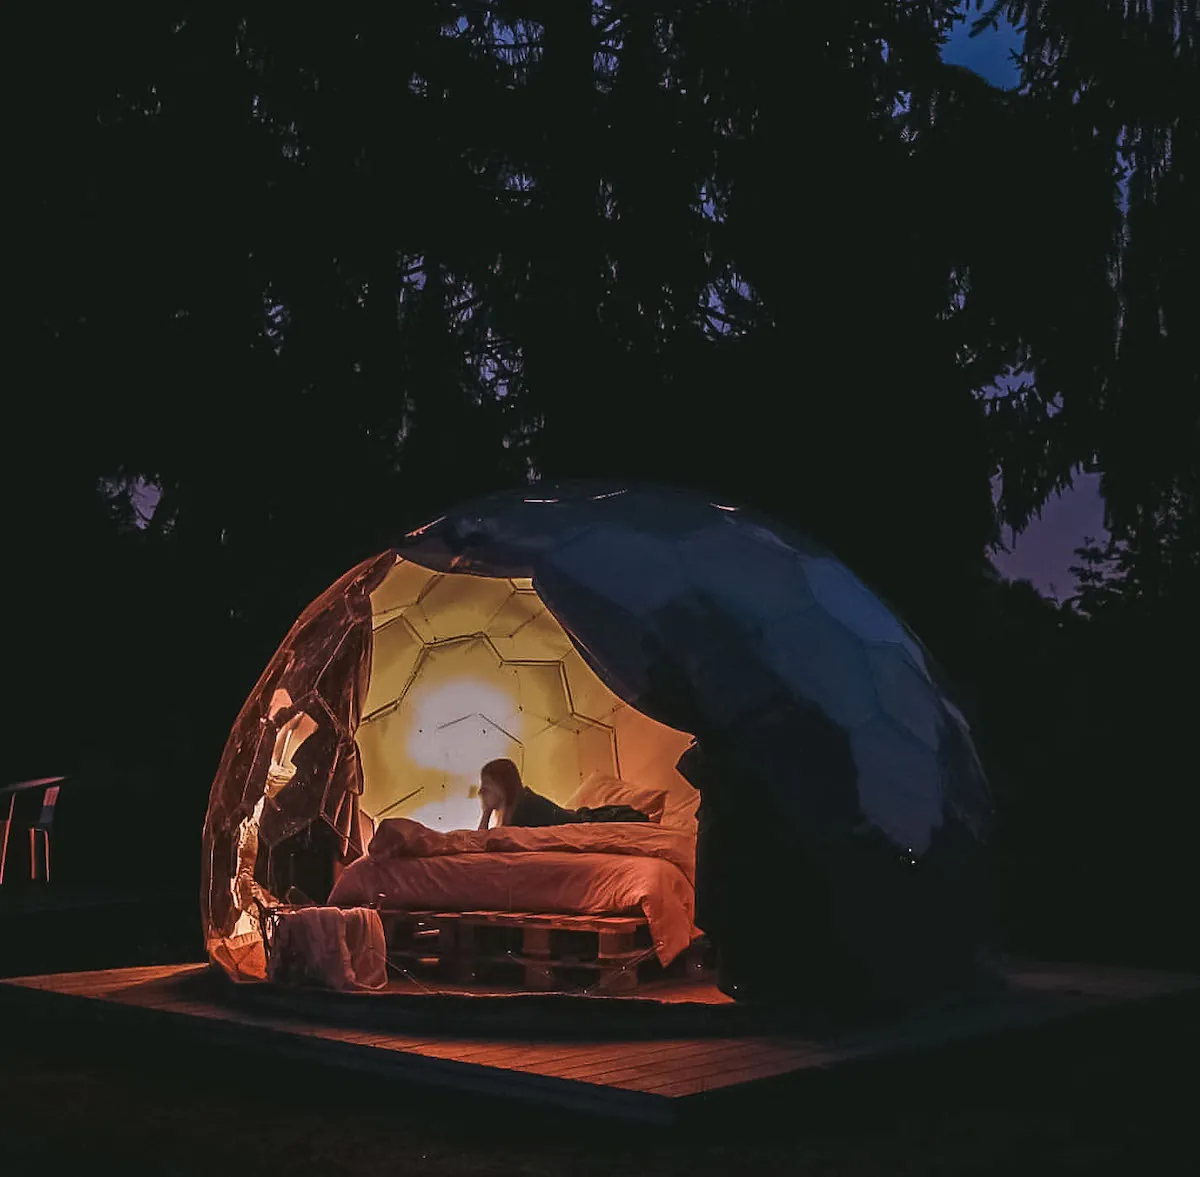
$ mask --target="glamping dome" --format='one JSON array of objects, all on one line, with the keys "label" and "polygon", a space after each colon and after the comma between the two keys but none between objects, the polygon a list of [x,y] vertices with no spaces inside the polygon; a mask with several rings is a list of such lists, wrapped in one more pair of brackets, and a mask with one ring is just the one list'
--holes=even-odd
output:
[{"label": "glamping dome", "polygon": [[479,767],[496,756],[514,760],[531,788],[567,806],[591,780],[619,781],[660,800],[661,824],[697,836],[696,922],[716,944],[724,989],[735,996],[796,999],[851,992],[879,996],[927,993],[974,976],[982,941],[980,859],[990,811],[986,783],[966,725],[925,649],[887,607],[826,550],[751,512],[676,490],[571,482],[499,494],[465,505],[405,536],[398,546],[352,569],[307,608],[288,634],[238,716],[214,782],[205,826],[202,913],[210,959],[238,981],[266,976],[263,928],[272,906],[324,903],[345,867],[362,857],[379,820],[404,816],[434,830],[475,829]]}]

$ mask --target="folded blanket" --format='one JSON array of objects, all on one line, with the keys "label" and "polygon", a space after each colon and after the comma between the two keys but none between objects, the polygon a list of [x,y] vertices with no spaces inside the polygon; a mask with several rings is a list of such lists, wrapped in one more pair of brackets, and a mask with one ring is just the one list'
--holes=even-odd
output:
[{"label": "folded blanket", "polygon": [[307,984],[340,990],[379,989],[386,985],[386,948],[381,920],[377,911],[361,907],[345,909],[330,906],[305,908],[280,914],[267,971],[268,979],[276,982]]}]

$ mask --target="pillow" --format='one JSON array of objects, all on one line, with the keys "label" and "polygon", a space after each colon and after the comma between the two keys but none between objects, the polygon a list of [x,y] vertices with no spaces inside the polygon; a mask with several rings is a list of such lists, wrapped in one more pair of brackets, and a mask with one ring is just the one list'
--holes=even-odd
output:
[{"label": "pillow", "polygon": [[660,824],[664,826],[681,830],[695,836],[698,830],[697,815],[701,799],[699,791],[689,785],[686,792],[674,793],[670,794]]},{"label": "pillow", "polygon": [[666,805],[667,790],[640,787],[618,778],[594,772],[585,779],[570,801],[570,808],[597,808],[609,805],[626,805],[646,814],[651,822],[660,822]]}]

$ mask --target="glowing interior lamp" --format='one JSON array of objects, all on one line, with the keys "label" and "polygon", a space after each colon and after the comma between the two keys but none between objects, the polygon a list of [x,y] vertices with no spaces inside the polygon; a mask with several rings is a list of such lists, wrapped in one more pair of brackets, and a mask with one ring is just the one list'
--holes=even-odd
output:
[{"label": "glowing interior lamp", "polygon": [[514,699],[484,685],[466,679],[443,685],[414,699],[414,729],[408,738],[408,756],[417,765],[440,769],[450,775],[472,781],[481,764],[504,754],[518,736],[504,729],[517,717]]},{"label": "glowing interior lamp", "polygon": [[[418,683],[408,701],[406,720],[399,742],[403,751],[392,759],[406,764],[413,780],[421,779],[425,803],[404,816],[439,829],[474,828],[481,814],[475,793],[480,767],[489,760],[506,756],[521,765],[523,742],[547,724],[522,710],[515,693],[466,676],[436,681],[424,688]],[[410,790],[408,796],[380,811],[390,813],[415,794]]]},{"label": "glowing interior lamp", "polygon": [[718,509],[728,512],[736,512],[738,508],[734,506],[725,505],[713,502],[714,503],[709,504]]},{"label": "glowing interior lamp", "polygon": [[523,502],[535,504],[550,504],[559,502],[558,498],[526,498]]}]

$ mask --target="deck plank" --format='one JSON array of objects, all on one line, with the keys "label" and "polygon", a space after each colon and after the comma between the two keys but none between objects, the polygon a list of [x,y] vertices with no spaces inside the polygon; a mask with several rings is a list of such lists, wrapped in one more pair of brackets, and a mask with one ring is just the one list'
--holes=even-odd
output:
[{"label": "deck plank", "polygon": [[[633,1076],[649,1073],[660,1074],[666,1071],[673,1072],[699,1064],[706,1067],[720,1066],[724,1059],[769,1054],[764,1045],[750,1041],[725,1039],[714,1042],[699,1041],[656,1052],[648,1052],[640,1055],[627,1052],[621,1056],[592,1060],[578,1070],[586,1071],[591,1081],[607,1081],[628,1075]],[[574,1069],[559,1069],[556,1074],[567,1077],[574,1073]]]},{"label": "deck plank", "polygon": [[635,1044],[629,1043],[586,1052],[556,1060],[551,1058],[535,1064],[560,1077],[574,1077],[576,1073],[596,1074],[629,1067],[633,1065],[665,1065],[674,1057],[678,1044],[674,1043],[648,1044],[641,1043]]},{"label": "deck plank", "polygon": [[[518,1044],[488,1041],[474,1045],[469,1052],[473,1060],[494,1065],[504,1065],[499,1060],[510,1063],[520,1060],[522,1064],[534,1062],[546,1055],[556,1055],[564,1048],[549,1044]],[[435,1043],[428,1043],[419,1048],[424,1052],[450,1057],[445,1044]]]},{"label": "deck plank", "polygon": [[530,1053],[521,1068],[560,1078],[572,1078],[576,1071],[596,1071],[607,1065],[614,1065],[623,1059],[627,1060],[631,1057],[650,1057],[655,1051],[655,1047],[661,1048],[661,1044],[653,1043],[619,1041],[608,1044],[592,1044],[571,1048],[566,1046],[550,1047]]},{"label": "deck plank", "polygon": [[503,1069],[528,1071],[551,1075],[554,1063],[578,1062],[588,1056],[588,1048],[579,1044],[565,1044],[548,1042],[516,1045],[509,1051],[498,1050],[496,1054],[481,1056],[481,1060]]},{"label": "deck plank", "polygon": [[720,1059],[715,1066],[712,1062],[697,1062],[688,1066],[681,1066],[658,1075],[626,1076],[624,1086],[647,1092],[678,1091],[689,1094],[697,1091],[729,1086],[807,1069],[833,1061],[836,1056],[816,1048],[807,1051],[749,1054],[742,1057],[740,1061],[730,1056]]},{"label": "deck plank", "polygon": [[627,1054],[623,1057],[594,1060],[575,1066],[547,1068],[547,1072],[563,1078],[578,1078],[607,1085],[625,1085],[627,1081],[678,1074],[696,1067],[714,1073],[732,1061],[749,1057],[777,1061],[782,1057],[793,1059],[795,1052],[787,1052],[785,1056],[758,1043],[727,1040],[719,1045],[699,1042],[672,1050],[638,1057]]}]

